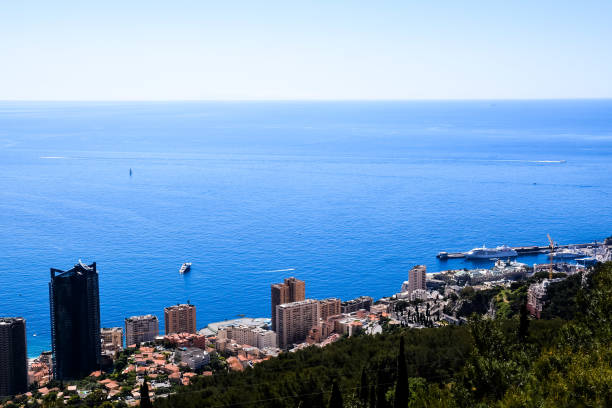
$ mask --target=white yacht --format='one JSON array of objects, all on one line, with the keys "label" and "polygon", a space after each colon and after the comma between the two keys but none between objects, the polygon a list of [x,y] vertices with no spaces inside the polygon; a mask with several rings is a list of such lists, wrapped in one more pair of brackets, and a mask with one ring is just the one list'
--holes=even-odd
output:
[{"label": "white yacht", "polygon": [[575,248],[561,248],[551,253],[551,254],[553,258],[564,259],[568,259],[581,258],[586,256],[587,254]]},{"label": "white yacht", "polygon": [[481,259],[504,258],[508,258],[517,257],[518,253],[514,249],[510,247],[505,245],[494,248],[488,248],[483,245],[483,246],[479,248],[475,248],[469,251],[464,253],[465,257],[468,259]]},{"label": "white yacht", "polygon": [[519,261],[508,259],[505,261],[501,259],[498,259],[495,264],[493,268],[494,269],[502,270],[512,268],[512,269],[516,269],[527,268],[528,266],[527,264],[518,262]]}]

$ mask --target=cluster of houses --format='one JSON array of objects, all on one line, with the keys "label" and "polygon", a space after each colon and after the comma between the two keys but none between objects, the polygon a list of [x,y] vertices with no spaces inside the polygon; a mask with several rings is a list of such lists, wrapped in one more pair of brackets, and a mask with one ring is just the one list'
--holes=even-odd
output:
[{"label": "cluster of houses", "polygon": [[[105,357],[114,360],[121,356],[126,364],[112,374],[104,371],[93,371],[80,388],[73,384],[61,389],[47,386],[52,378],[52,357],[50,352],[45,352],[29,363],[30,382],[38,384],[37,392],[25,394],[26,398],[43,398],[52,393],[68,404],[70,398],[85,398],[95,390],[110,400],[121,399],[129,405],[137,405],[140,398],[140,388],[146,377],[149,385],[149,392],[152,399],[171,393],[176,386],[188,386],[197,375],[212,376],[211,357],[215,358],[224,370],[241,371],[278,355],[283,351],[276,345],[276,333],[267,329],[270,319],[251,319],[245,318],[212,324],[196,333],[176,333],[156,337],[154,342],[139,346],[130,344],[124,349],[105,344],[103,348]],[[293,352],[312,345],[324,347],[346,336],[351,336],[361,333],[375,334],[382,331],[379,319],[388,317],[388,304],[373,304],[362,299],[358,302],[348,302],[343,307],[345,313],[326,317],[310,330],[305,340],[292,346],[288,351]]]}]

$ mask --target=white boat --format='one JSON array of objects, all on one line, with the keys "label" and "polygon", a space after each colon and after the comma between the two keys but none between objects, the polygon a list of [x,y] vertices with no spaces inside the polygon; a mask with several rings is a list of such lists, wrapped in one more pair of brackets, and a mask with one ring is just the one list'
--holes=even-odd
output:
[{"label": "white boat", "polygon": [[183,274],[190,271],[190,270],[192,263],[188,262],[187,263],[183,263],[179,271],[180,274]]},{"label": "white boat", "polygon": [[518,268],[526,268],[528,265],[524,263],[521,263],[515,260],[512,260],[508,259],[505,261],[501,259],[498,259],[495,263],[493,269],[497,269],[501,270],[511,268],[517,269]]},{"label": "white boat", "polygon": [[483,245],[483,246],[479,248],[475,248],[469,251],[464,253],[465,257],[468,259],[481,259],[504,258],[508,258],[517,257],[518,253],[514,249],[510,247],[505,245],[494,248],[488,248]]},{"label": "white boat", "polygon": [[583,252],[575,248],[563,248],[555,251],[551,253],[551,254],[553,258],[562,259],[568,259],[581,258],[586,256],[587,255]]}]

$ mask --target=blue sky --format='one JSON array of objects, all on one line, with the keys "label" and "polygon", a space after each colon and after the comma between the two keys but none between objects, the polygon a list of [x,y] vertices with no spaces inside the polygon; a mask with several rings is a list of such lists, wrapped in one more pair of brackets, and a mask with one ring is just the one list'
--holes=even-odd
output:
[{"label": "blue sky", "polygon": [[269,99],[414,99],[593,98],[612,97],[612,1],[307,1],[119,1],[0,1],[0,100],[150,100]]}]

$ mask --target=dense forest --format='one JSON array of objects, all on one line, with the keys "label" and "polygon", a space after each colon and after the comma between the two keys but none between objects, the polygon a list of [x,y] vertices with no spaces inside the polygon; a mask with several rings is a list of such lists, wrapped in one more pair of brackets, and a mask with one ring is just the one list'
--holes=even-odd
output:
[{"label": "dense forest", "polygon": [[[524,306],[525,287],[521,285],[510,288],[504,296],[515,300],[493,320],[473,313],[467,325],[425,329],[392,329],[376,336],[361,336],[348,338],[324,348],[311,347],[295,353],[287,353],[242,372],[203,377],[174,395],[154,402],[156,408],[179,407],[336,407],[376,408],[417,407],[604,407],[612,405],[612,263],[597,265],[585,279],[579,274],[551,286],[550,301],[543,313],[548,319],[538,320],[528,319]],[[479,310],[499,293],[487,293],[482,295],[468,294],[475,297],[474,308]]]}]

